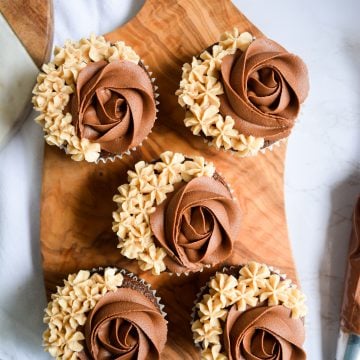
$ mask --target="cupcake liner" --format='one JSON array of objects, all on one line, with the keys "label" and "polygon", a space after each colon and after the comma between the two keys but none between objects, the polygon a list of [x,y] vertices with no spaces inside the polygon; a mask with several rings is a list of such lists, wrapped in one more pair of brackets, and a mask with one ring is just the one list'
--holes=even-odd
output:
[{"label": "cupcake liner", "polygon": [[282,145],[283,144],[287,142],[288,137],[281,139],[270,145],[259,150],[260,153],[265,154],[266,154],[267,151],[271,152],[277,147],[281,147]]},{"label": "cupcake liner", "polygon": [[288,140],[288,136],[275,142],[274,143],[260,149],[257,154],[252,155],[252,154],[243,155],[239,155],[239,154],[240,153],[235,150],[231,149],[226,149],[222,147],[218,148],[212,144],[212,141],[200,135],[194,135],[201,137],[204,143],[208,145],[208,147],[213,148],[214,148],[218,151],[228,153],[233,156],[240,158],[248,158],[255,157],[260,153],[265,155],[267,151],[271,151],[270,152],[274,150],[274,148],[279,147]]}]

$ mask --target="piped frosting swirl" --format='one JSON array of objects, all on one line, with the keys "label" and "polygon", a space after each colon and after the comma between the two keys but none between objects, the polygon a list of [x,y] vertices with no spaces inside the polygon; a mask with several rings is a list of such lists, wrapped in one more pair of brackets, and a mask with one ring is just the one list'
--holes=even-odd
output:
[{"label": "piped frosting swirl", "polygon": [[150,215],[150,225],[156,241],[164,248],[169,256],[165,260],[165,265],[169,271],[177,273],[201,270],[204,265],[213,265],[221,262],[231,255],[234,241],[239,231],[240,217],[240,209],[234,201],[229,190],[221,181],[206,177],[200,177],[191,180],[187,183],[180,183],[177,190],[168,195],[167,199],[157,207],[154,213]]},{"label": "piped frosting swirl", "polygon": [[300,109],[300,104],[304,102],[309,90],[308,76],[306,66],[298,56],[291,54],[274,41],[267,39],[257,39],[252,42],[244,52],[237,50],[235,54],[224,57],[221,64],[221,79],[224,89],[224,94],[220,96],[220,112],[224,117],[229,115],[236,121],[234,126],[242,135],[260,137],[270,141],[276,141],[289,135]]},{"label": "piped frosting swirl", "polygon": [[112,61],[111,63],[102,60],[87,65],[79,74],[76,85],[76,91],[71,100],[71,112],[76,132],[80,137],[100,144],[102,150],[111,153],[120,154],[137,145],[144,139],[151,130],[156,116],[156,110],[152,83],[146,71],[141,67],[129,61],[119,60]]},{"label": "piped frosting swirl", "polygon": [[85,325],[85,335],[87,350],[91,355],[92,359],[112,359],[125,360],[129,359],[146,360],[155,360],[160,358],[160,353],[165,344],[167,331],[166,322],[156,306],[143,294],[130,288],[119,288],[119,289],[106,295],[100,299],[88,315]]}]

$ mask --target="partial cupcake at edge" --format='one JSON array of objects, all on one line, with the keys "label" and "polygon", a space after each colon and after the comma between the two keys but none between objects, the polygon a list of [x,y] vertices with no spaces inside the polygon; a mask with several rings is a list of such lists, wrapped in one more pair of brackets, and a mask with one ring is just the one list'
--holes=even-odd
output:
[{"label": "partial cupcake at edge", "polygon": [[145,282],[126,270],[108,267],[108,268],[89,271],[85,270],[69,275],[62,286],[58,286],[56,293],[51,295],[51,300],[45,310],[44,321],[48,326],[43,335],[43,345],[46,351],[53,357],[57,359],[85,360],[110,359],[158,360],[166,342],[167,336],[167,323],[162,305],[154,290]]},{"label": "partial cupcake at edge", "polygon": [[194,55],[191,63],[184,64],[182,71],[182,78],[179,88],[176,92],[179,104],[185,109],[185,116],[184,123],[194,135],[202,136],[204,140],[210,146],[230,152],[240,157],[253,156],[266,149],[271,149],[289,136],[298,117],[301,106],[308,94],[309,88],[308,72],[305,63],[297,56],[290,53],[280,45],[267,38],[255,38],[248,32],[241,33],[236,27],[232,32],[225,32],[216,44],[212,45],[198,56]]},{"label": "partial cupcake at edge", "polygon": [[211,267],[224,261],[231,255],[240,230],[241,218],[241,212],[237,201],[234,197],[231,189],[224,179],[215,169],[214,165],[200,156],[191,157],[178,153],[168,151],[161,154],[160,158],[150,163],[143,161],[136,163],[134,169],[128,171],[128,183],[120,185],[113,199],[117,204],[117,210],[113,212],[113,230],[117,235],[119,252],[127,258],[137,261],[141,270],[150,271],[155,275],[165,272],[178,275],[201,271],[206,267]]},{"label": "partial cupcake at edge", "polygon": [[42,126],[46,143],[62,148],[74,161],[94,162],[112,160],[121,157],[141,145],[151,131],[156,118],[157,108],[155,80],[136,52],[122,41],[111,43],[100,36],[93,35],[88,39],[84,38],[78,41],[66,41],[63,47],[55,47],[53,60],[42,66],[42,71],[37,78],[37,83],[33,90],[33,107],[41,114],[34,120]]},{"label": "partial cupcake at edge", "polygon": [[307,312],[306,300],[305,296],[290,279],[271,266],[253,261],[241,266],[225,267],[212,276],[198,294],[195,303],[192,316],[192,329],[194,342],[201,352],[201,359],[208,360],[233,360],[270,359],[293,360],[306,360],[306,355],[303,348],[305,338],[304,319]]}]

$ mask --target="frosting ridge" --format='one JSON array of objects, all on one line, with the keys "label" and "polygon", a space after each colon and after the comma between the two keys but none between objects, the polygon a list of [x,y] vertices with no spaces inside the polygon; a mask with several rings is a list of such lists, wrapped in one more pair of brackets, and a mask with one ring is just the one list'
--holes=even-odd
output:
[{"label": "frosting ridge", "polygon": [[202,176],[191,180],[187,183],[183,182],[176,186],[176,190],[168,195],[166,200],[155,209],[154,213],[150,215],[150,225],[156,240],[170,255],[165,259],[165,264],[170,271],[179,273],[190,270],[197,270],[208,264],[212,265],[223,261],[230,255],[239,230],[240,209],[231,197],[231,193],[223,183],[212,178]]},{"label": "frosting ridge", "polygon": [[94,359],[108,359],[115,358],[120,360],[125,359],[136,359],[140,360],[151,359],[159,359],[160,353],[165,344],[167,335],[166,322],[159,310],[146,296],[139,292],[128,288],[121,288],[116,291],[107,294],[101,298],[89,314],[85,326],[85,337],[88,350]]},{"label": "frosting ridge", "polygon": [[101,149],[111,153],[123,153],[128,149],[137,145],[143,140],[150,131],[154,123],[156,115],[156,109],[151,80],[143,68],[133,62],[122,60],[115,60],[109,63],[105,60],[90,63],[81,70],[78,76],[75,93],[71,98],[71,110],[74,126],[79,137],[88,139],[101,145]]},{"label": "frosting ridge", "polygon": [[290,315],[290,310],[283,306],[274,306],[270,307],[264,306],[251,308],[244,312],[237,311],[236,306],[232,306],[228,314],[225,325],[224,334],[224,342],[227,353],[230,360],[243,359],[274,359],[302,360],[306,359],[305,354],[301,347],[305,339],[303,323],[300,319],[292,319]]},{"label": "frosting ridge", "polygon": [[224,94],[220,95],[220,113],[224,116],[231,116],[235,121],[235,128],[242,134],[265,138],[267,140],[276,141],[289,135],[300,109],[300,104],[305,100],[309,89],[308,74],[304,62],[297,56],[288,52],[277,43],[269,39],[261,38],[253,41],[244,52],[238,50],[235,54],[224,56],[221,65],[221,79],[224,89]]}]

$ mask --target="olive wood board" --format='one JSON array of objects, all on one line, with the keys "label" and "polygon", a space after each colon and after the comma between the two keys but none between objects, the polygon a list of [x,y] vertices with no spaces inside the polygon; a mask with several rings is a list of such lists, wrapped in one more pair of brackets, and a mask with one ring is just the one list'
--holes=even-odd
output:
[{"label": "olive wood board", "polygon": [[52,0],[0,0],[0,11],[31,57],[39,69],[43,63],[49,59],[52,44],[53,34],[53,7]]},{"label": "olive wood board", "polygon": [[140,270],[136,262],[125,259],[116,247],[118,240],[112,229],[112,213],[117,207],[112,198],[117,191],[117,187],[127,181],[126,172],[139,160],[150,161],[157,158],[161,152],[168,150],[181,152],[187,155],[201,155],[214,163],[217,169],[231,185],[242,209],[241,231],[236,243],[234,253],[225,264],[239,264],[251,260],[265,262],[279,268],[297,282],[296,273],[289,242],[284,205],[284,163],[286,151],[286,142],[270,151],[251,158],[239,158],[207,146],[200,137],[195,136],[183,125],[184,111],[178,104],[175,92],[181,78],[181,66],[186,62],[219,39],[220,34],[236,26],[242,31],[248,31],[257,37],[262,36],[261,32],[245,18],[229,0],[147,0],[138,14],[123,26],[106,35],[109,41],[123,40],[131,45],[153,72],[160,96],[159,117],[152,132],[141,148],[119,161],[95,164],[73,161],[58,148],[45,145],[41,210],[41,248],[46,289],[49,296],[69,273],[109,265],[126,268],[148,281],[162,298],[169,323],[168,339],[162,359],[199,359],[198,349],[193,345],[190,323],[190,315],[196,293],[213,270],[179,277],[165,273],[155,276]]}]

